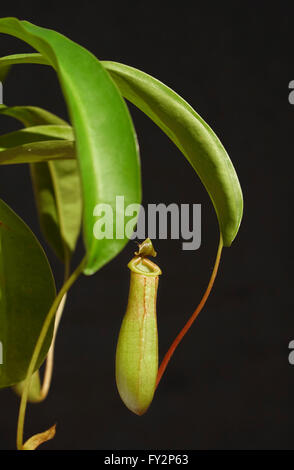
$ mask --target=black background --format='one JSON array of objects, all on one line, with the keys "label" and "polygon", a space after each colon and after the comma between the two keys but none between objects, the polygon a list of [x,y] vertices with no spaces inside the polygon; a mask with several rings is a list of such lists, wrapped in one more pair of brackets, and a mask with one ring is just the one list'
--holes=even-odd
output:
[{"label": "black background", "polygon": [[[25,430],[27,436],[45,429],[57,421],[56,438],[42,447],[50,449],[293,449],[294,391],[294,367],[288,363],[288,344],[294,337],[292,254],[290,221],[292,214],[292,162],[294,154],[294,107],[288,103],[288,82],[294,79],[293,32],[294,9],[290,2],[282,2],[274,9],[265,2],[230,5],[223,1],[218,8],[198,2],[105,2],[78,2],[24,2],[17,8],[10,2],[1,8],[1,16],[14,16],[60,32],[87,48],[100,59],[117,61],[139,68],[163,81],[184,97],[214,129],[227,149],[239,176],[244,196],[244,216],[239,234],[232,247],[224,250],[220,270],[214,290],[204,310],[176,353],[146,415],[138,417],[127,410],[117,394],[114,376],[114,360],[116,341],[127,299],[129,275],[126,265],[136,247],[132,241],[117,258],[92,277],[81,277],[71,291],[58,336],[53,385],[48,399],[42,404],[29,406]],[[144,202],[202,203],[202,246],[197,252],[181,251],[181,241],[159,241],[154,244],[159,252],[157,260],[164,273],[160,280],[158,315],[161,357],[198,303],[209,279],[218,243],[218,226],[212,205],[207,194],[186,160],[161,131],[134,107],[130,107],[141,148]],[[66,118],[65,105],[54,73],[49,68],[35,65],[21,65],[13,69],[4,87],[4,102],[8,105],[40,105]],[[0,178],[1,197],[24,219],[41,239],[27,166],[1,167]],[[14,449],[18,400],[10,390],[0,390],[0,449]],[[30,50],[26,43],[1,34],[0,56]],[[62,278],[62,268],[51,252],[47,250],[58,284]],[[1,133],[18,128],[14,120],[1,116]],[[81,242],[74,263],[83,255]]]}]

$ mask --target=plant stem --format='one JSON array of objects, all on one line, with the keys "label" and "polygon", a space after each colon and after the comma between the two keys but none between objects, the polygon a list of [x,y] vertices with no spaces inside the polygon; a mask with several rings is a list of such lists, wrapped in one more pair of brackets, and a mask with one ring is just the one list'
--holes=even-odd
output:
[{"label": "plant stem", "polygon": [[40,401],[44,401],[47,396],[50,388],[52,377],[53,370],[54,356],[55,342],[58,328],[64,308],[65,303],[67,294],[64,294],[60,303],[57,310],[55,318],[54,331],[52,341],[46,359],[45,369],[44,373],[43,382],[40,393]]},{"label": "plant stem", "polygon": [[157,377],[156,386],[157,387],[161,379],[172,356],[177,347],[192,325],[195,320],[203,308],[208,298],[214,283],[217,273],[220,261],[223,245],[222,237],[220,234],[220,238],[216,258],[212,273],[206,290],[199,304],[196,309],[183,328],[180,332],[175,339],[167,352],[164,357],[159,368]]},{"label": "plant stem", "polygon": [[[62,298],[59,305],[55,316],[54,331],[52,341],[46,359],[45,369],[44,374],[42,387],[40,393],[40,401],[44,401],[47,396],[50,388],[52,378],[53,370],[54,356],[55,342],[59,325],[61,320],[66,300],[67,294],[65,293]],[[69,276],[70,266],[70,260],[69,256],[65,256],[65,266],[64,283],[66,282]]]},{"label": "plant stem", "polygon": [[17,449],[21,450],[23,446],[23,436],[25,415],[28,395],[31,378],[33,373],[44,341],[48,331],[57,309],[63,297],[76,280],[81,272],[84,266],[86,258],[84,258],[62,287],[55,299],[46,317],[42,328],[34,349],[32,357],[28,368],[27,375],[24,382],[24,387],[22,395],[20,404],[17,428]]}]

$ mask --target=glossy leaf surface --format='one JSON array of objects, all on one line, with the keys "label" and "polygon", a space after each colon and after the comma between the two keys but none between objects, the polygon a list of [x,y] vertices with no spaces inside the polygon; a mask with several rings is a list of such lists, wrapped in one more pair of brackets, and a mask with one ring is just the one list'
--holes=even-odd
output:
[{"label": "glossy leaf surface", "polygon": [[113,62],[102,62],[119,88],[123,96],[139,108],[159,126],[177,146],[187,159],[199,176],[209,194],[214,206],[218,219],[224,246],[230,246],[238,231],[242,216],[243,208],[243,198],[238,178],[231,161],[221,142],[209,126],[196,112],[190,105],[171,89],[153,77],[132,67]]}]

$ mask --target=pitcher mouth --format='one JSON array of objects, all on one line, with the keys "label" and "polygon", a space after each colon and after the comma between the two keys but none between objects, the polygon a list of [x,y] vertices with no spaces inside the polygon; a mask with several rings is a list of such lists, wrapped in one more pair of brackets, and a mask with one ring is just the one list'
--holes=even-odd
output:
[{"label": "pitcher mouth", "polygon": [[139,256],[135,256],[128,264],[128,268],[133,272],[149,277],[155,277],[161,275],[162,273],[161,269],[153,262],[147,258]]}]

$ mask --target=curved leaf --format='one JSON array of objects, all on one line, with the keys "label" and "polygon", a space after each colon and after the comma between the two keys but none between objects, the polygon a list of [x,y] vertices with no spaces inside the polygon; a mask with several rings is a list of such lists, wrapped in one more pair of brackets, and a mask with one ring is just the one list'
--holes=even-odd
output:
[{"label": "curved leaf", "polygon": [[[51,125],[69,126],[68,123],[59,117],[42,108],[33,106],[15,106],[9,107],[3,104],[0,104],[0,114],[6,115],[16,119],[23,123],[24,127],[30,127],[50,124]],[[2,66],[0,58],[0,72]]]},{"label": "curved leaf", "polygon": [[6,134],[0,135],[0,151],[6,150],[6,149],[26,144],[30,144],[36,142],[56,140],[66,140],[73,141],[74,139],[72,128],[70,126],[52,125],[39,125],[41,126],[36,126],[25,128],[15,131]]},{"label": "curved leaf", "polygon": [[0,59],[1,66],[0,67],[0,76],[5,78],[11,66],[17,64],[24,64],[26,63],[44,65],[51,65],[46,58],[41,55],[43,54],[37,53],[22,53],[20,54],[13,54],[5,56]]},{"label": "curved leaf", "polygon": [[54,67],[60,82],[68,108],[76,139],[76,148],[81,176],[84,205],[83,218],[83,228],[87,257],[87,262],[84,270],[85,274],[92,274],[118,254],[128,240],[126,236],[122,239],[95,239],[93,232],[94,221],[93,214],[95,206],[100,203],[109,204],[113,212],[113,229],[115,234],[116,206],[116,195],[124,196],[125,205],[141,202],[140,168],[136,138],[131,119],[126,105],[115,85],[99,61],[89,52],[82,47],[56,32],[35,26],[26,21],[20,21],[14,18],[0,19],[0,32],[10,34],[23,40],[35,48]]},{"label": "curved leaf", "polygon": [[76,160],[61,160],[59,161],[51,161],[46,164],[40,163],[31,166],[31,173],[40,222],[43,233],[54,251],[59,258],[64,261],[68,260],[75,248],[80,231],[82,211],[82,205],[79,174],[77,170]]},{"label": "curved leaf", "polygon": [[12,164],[38,162],[46,161],[56,159],[71,159],[75,158],[74,138],[72,128],[67,125],[40,125],[8,133],[0,136],[0,164]]},{"label": "curved leaf", "polygon": [[[3,362],[0,366],[0,387],[6,387],[21,381],[25,378],[33,350],[43,324],[44,319],[56,295],[54,281],[48,261],[40,244],[26,224],[0,199],[0,338],[3,348]],[[52,338],[53,324],[43,346],[36,368],[39,368],[47,353]]]},{"label": "curved leaf", "polygon": [[243,199],[240,185],[232,163],[219,139],[208,125],[194,110],[190,105],[171,89],[153,77],[134,68],[114,62],[101,62],[111,75],[124,97],[134,104],[153,120],[170,138],[178,147],[198,174],[210,196],[216,211],[223,240],[224,246],[230,246],[238,231],[242,216],[243,206]]},{"label": "curved leaf", "polygon": [[61,160],[74,159],[75,157],[75,149],[74,142],[58,140],[56,141],[52,140],[50,141],[43,141],[30,144],[26,144],[0,151],[0,164],[10,165],[11,164],[18,164],[42,162],[46,162],[51,160],[55,160],[63,159]]}]

